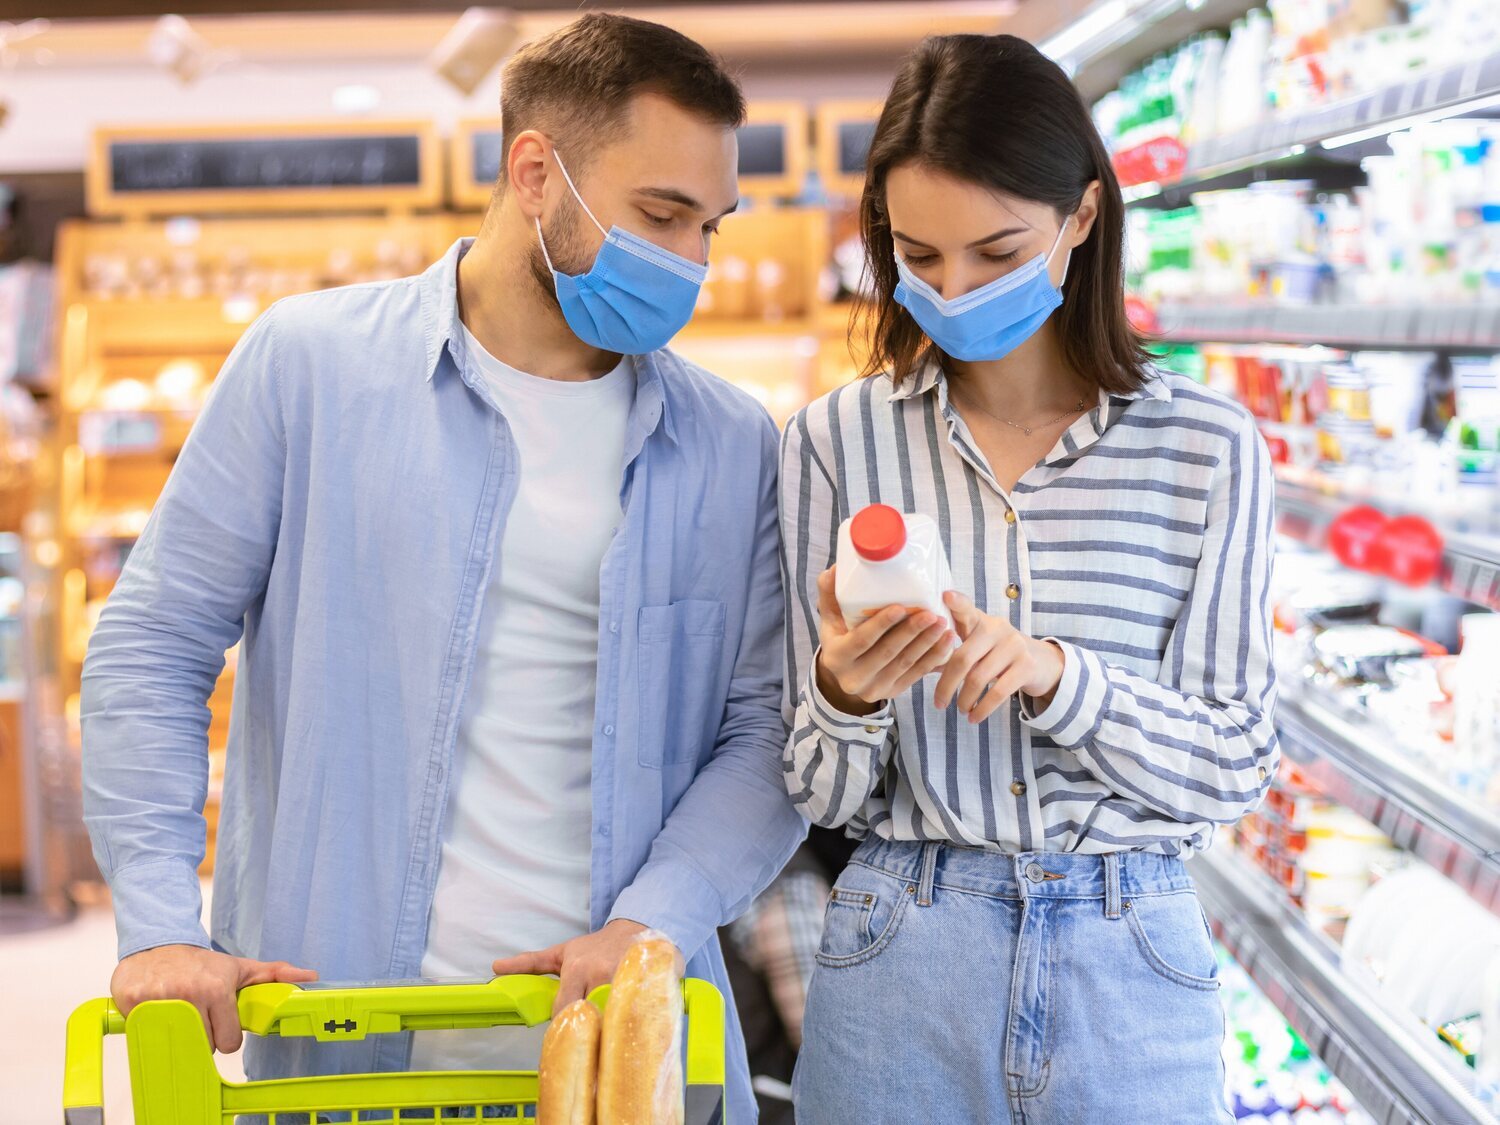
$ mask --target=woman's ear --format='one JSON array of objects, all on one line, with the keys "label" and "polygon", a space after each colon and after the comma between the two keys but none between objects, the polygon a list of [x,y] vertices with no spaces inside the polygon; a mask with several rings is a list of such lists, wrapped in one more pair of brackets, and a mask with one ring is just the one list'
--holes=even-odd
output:
[{"label": "woman's ear", "polygon": [[1099,180],[1093,180],[1086,188],[1081,201],[1074,215],[1075,222],[1073,234],[1065,238],[1065,243],[1071,248],[1081,245],[1087,238],[1098,215],[1101,186]]}]

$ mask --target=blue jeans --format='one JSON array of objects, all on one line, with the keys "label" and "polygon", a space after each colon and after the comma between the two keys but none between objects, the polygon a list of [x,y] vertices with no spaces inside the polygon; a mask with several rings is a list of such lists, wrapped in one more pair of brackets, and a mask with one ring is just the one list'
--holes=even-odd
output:
[{"label": "blue jeans", "polygon": [[820,952],[806,1004],[804,1043],[793,1084],[798,1121],[810,1125],[880,1125],[920,1119],[967,1125],[1206,1125],[1232,1120],[1224,1103],[1221,1049],[1224,1027],[1212,941],[1187,871],[1179,859],[1141,853],[1094,856],[1054,853],[1004,855],[934,844],[894,843],[871,838],[861,845],[831,893]]}]

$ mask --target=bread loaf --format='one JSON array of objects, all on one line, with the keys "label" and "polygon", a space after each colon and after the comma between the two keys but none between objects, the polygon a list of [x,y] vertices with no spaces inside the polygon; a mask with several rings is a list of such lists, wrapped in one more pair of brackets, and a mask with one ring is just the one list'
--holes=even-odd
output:
[{"label": "bread loaf", "polygon": [[634,944],[618,967],[604,1014],[600,1054],[598,1101],[598,1125],[683,1125],[685,1113],[681,1052],[682,996],[675,945],[662,937],[647,937]]},{"label": "bread loaf", "polygon": [[597,1008],[585,999],[571,1004],[554,1017],[544,1037],[538,1074],[539,1082],[537,1125],[594,1125],[601,1018]]}]

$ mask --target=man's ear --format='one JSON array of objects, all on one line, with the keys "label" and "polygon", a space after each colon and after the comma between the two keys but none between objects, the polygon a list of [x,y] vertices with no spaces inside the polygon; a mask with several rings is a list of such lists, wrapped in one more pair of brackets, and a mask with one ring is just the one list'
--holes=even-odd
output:
[{"label": "man's ear", "polygon": [[519,135],[511,142],[507,155],[507,193],[512,195],[528,222],[542,216],[548,172],[547,158],[551,152],[551,144],[544,135],[535,130],[527,130]]}]

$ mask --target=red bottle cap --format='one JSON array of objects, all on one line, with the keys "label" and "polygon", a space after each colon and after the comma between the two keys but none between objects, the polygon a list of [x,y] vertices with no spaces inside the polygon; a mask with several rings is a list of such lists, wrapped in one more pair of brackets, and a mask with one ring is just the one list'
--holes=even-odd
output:
[{"label": "red bottle cap", "polygon": [[851,521],[850,534],[853,547],[862,558],[871,561],[882,561],[890,559],[900,552],[905,545],[907,539],[905,520],[901,513],[892,507],[881,504],[875,504],[866,507],[856,514]]}]

